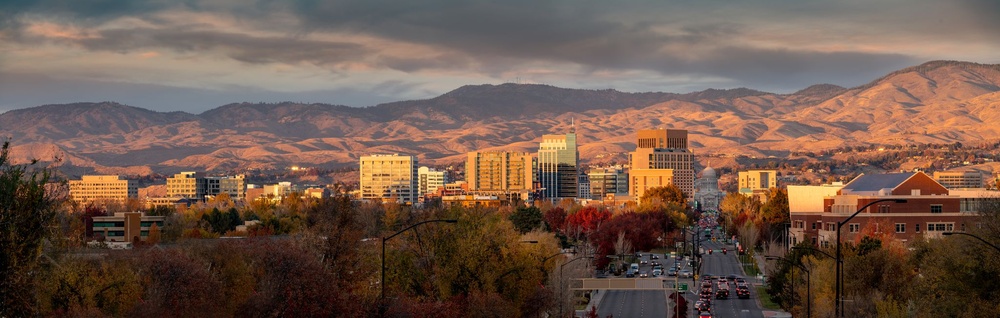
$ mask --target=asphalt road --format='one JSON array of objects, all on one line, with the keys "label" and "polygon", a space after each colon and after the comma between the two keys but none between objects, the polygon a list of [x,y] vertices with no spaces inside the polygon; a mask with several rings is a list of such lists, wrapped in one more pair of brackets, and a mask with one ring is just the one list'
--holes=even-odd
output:
[{"label": "asphalt road", "polygon": [[[725,276],[729,275],[744,276],[740,267],[739,261],[734,250],[736,246],[702,241],[702,245],[707,249],[714,249],[716,252],[710,255],[706,253],[702,258],[703,263],[701,273],[716,276]],[[711,304],[713,317],[763,318],[762,310],[759,306],[757,300],[759,296],[752,287],[750,299],[740,299],[735,296],[735,282],[730,282],[730,288],[731,294],[729,299],[713,299]],[[698,297],[696,293],[689,293],[687,296],[692,306]],[[718,252],[724,246],[730,251],[725,255]],[[754,280],[749,277],[743,277],[752,282]],[[692,315],[696,314],[692,309]]]}]

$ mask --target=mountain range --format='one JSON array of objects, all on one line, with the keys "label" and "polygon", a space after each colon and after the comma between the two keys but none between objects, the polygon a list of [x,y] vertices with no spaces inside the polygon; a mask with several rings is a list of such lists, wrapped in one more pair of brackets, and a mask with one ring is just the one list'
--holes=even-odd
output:
[{"label": "mountain range", "polygon": [[668,128],[689,130],[690,147],[698,156],[737,155],[788,157],[792,152],[819,151],[855,145],[925,143],[974,143],[1000,139],[1000,65],[949,61],[933,61],[894,72],[852,89],[822,83],[787,95],[745,89],[712,89],[687,94],[570,89],[534,84],[468,85],[431,99],[394,102],[361,108],[326,104],[278,103],[232,103],[198,114],[156,111],[110,102],[45,105],[0,113],[0,136],[11,140],[14,160],[59,158],[57,163],[72,174],[95,173],[141,174],[168,173],[184,170],[227,171],[282,168],[293,165],[328,168],[353,167],[361,155],[376,153],[416,154],[422,164],[461,164],[467,151],[500,150],[536,152],[541,135],[577,132],[581,159],[586,163],[622,162],[633,148],[636,129]]}]

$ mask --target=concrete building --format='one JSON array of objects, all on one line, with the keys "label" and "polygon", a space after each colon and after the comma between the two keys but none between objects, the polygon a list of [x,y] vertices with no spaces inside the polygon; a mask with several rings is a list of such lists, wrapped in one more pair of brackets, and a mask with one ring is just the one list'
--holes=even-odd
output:
[{"label": "concrete building", "polygon": [[555,201],[564,198],[571,198],[576,199],[579,195],[579,179],[578,174],[579,160],[576,133],[570,133],[563,135],[543,135],[538,152],[538,177],[542,197]]},{"label": "concrete building", "polygon": [[841,229],[842,241],[847,241],[866,231],[892,234],[896,238],[904,242],[921,237],[936,238],[946,231],[964,231],[977,222],[975,206],[970,205],[963,209],[963,200],[969,204],[967,199],[977,199],[950,194],[949,190],[922,172],[910,172],[859,176],[838,190],[836,184],[818,187],[789,186],[789,198],[792,244],[806,240],[820,246],[835,245],[837,224],[868,203],[882,199],[906,199],[907,203],[880,202],[865,209]]},{"label": "concrete building", "polygon": [[208,177],[200,172],[182,172],[173,176],[167,178],[167,191],[166,196],[172,198],[189,198],[204,201],[208,197],[216,196],[222,193],[227,193],[232,199],[237,202],[245,200],[247,185],[244,175],[217,177]]},{"label": "concrete building", "polygon": [[534,162],[530,154],[523,152],[490,151],[482,152],[468,152],[465,170],[469,191],[531,191],[533,186],[535,173],[533,168]]},{"label": "concrete building", "polygon": [[765,193],[771,188],[777,188],[777,170],[749,170],[747,171],[742,171],[738,173],[738,192],[746,196],[755,196],[759,198],[761,202],[765,202],[767,197]]},{"label": "concrete building", "polygon": [[701,171],[701,176],[696,181],[696,190],[694,198],[697,203],[699,208],[703,211],[718,211],[720,202],[722,201],[725,196],[724,192],[720,191],[718,181],[718,177],[716,172],[712,167],[707,167]]},{"label": "concrete building", "polygon": [[641,130],[637,132],[637,149],[629,154],[630,169],[629,174],[629,195],[637,199],[641,197],[647,188],[655,186],[663,186],[667,184],[672,184],[680,188],[687,198],[693,198],[694,192],[694,172],[693,167],[694,155],[687,147],[687,130],[671,130],[661,129],[659,130]]},{"label": "concrete building", "polygon": [[933,178],[939,183],[949,189],[983,188],[985,187],[984,178],[983,174],[977,171],[939,171],[933,173]]},{"label": "concrete building", "polygon": [[147,216],[143,213],[139,212],[119,212],[112,216],[99,216],[93,217],[92,222],[88,228],[90,229],[88,236],[100,235],[104,237],[105,241],[118,242],[126,242],[145,241],[148,239],[150,228],[155,225],[162,230],[165,224],[165,216]]},{"label": "concrete building", "polygon": [[82,204],[93,202],[99,202],[110,201],[123,203],[129,199],[134,199],[138,198],[138,183],[133,180],[129,180],[117,175],[85,175],[79,180],[69,180],[69,193],[73,201]]},{"label": "concrete building", "polygon": [[418,196],[422,197],[431,194],[436,193],[437,189],[442,187],[449,182],[446,171],[439,171],[426,166],[418,168]]},{"label": "concrete building", "polygon": [[599,168],[593,168],[589,170],[588,175],[590,187],[591,197],[595,199],[604,199],[610,194],[618,196],[624,196],[628,194],[629,185],[628,174],[620,164],[619,166]]},{"label": "concrete building", "polygon": [[371,200],[392,201],[405,204],[413,204],[417,202],[418,194],[418,159],[414,156],[392,154],[394,155],[379,155],[361,156],[360,161],[360,194],[362,200]]}]

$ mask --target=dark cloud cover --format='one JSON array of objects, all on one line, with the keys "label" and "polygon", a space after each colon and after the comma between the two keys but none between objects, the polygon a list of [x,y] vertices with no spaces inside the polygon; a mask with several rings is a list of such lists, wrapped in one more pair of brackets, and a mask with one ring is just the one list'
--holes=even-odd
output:
[{"label": "dark cloud cover", "polygon": [[[551,0],[468,1],[446,0],[406,1],[384,0],[209,1],[125,0],[43,0],[35,1],[0,1],[0,36],[27,46],[55,42],[92,51],[125,53],[161,49],[187,54],[220,56],[251,65],[287,64],[312,65],[327,72],[350,74],[350,65],[362,62],[369,67],[398,71],[405,79],[387,78],[380,82],[407,88],[395,91],[373,86],[368,92],[355,87],[330,89],[344,94],[315,93],[310,96],[346,98],[361,101],[368,93],[370,102],[327,102],[369,106],[401,92],[412,92],[419,83],[433,82],[438,73],[479,74],[494,78],[528,72],[541,65],[563,72],[546,76],[545,81],[575,83],[592,74],[658,74],[664,78],[712,78],[702,83],[682,83],[662,88],[670,92],[682,89],[746,87],[777,92],[791,92],[820,82],[855,87],[894,70],[933,59],[949,59],[953,56],[890,47],[912,39],[936,47],[965,42],[971,46],[1000,44],[1000,1],[986,0],[789,1],[785,0],[728,1],[628,1],[624,2]],[[33,18],[87,28],[99,36],[79,39],[39,39],[25,33],[25,24]],[[247,32],[208,29],[198,24],[177,24],[157,14],[165,12],[194,12],[227,17],[251,27]],[[351,40],[350,36],[377,38],[386,43],[411,44],[435,50],[419,54],[387,53],[370,42]],[[133,28],[94,28],[121,17],[137,17],[153,26]],[[150,98],[170,99],[171,87],[156,85],[139,88]],[[247,93],[239,89],[188,94],[214,100],[212,96]],[[66,81],[40,75],[36,85],[66,85]],[[785,30],[787,34],[773,36],[800,37],[761,43],[774,30]],[[634,78],[638,86],[646,87],[657,78]],[[984,56],[981,63],[999,63],[998,56]],[[97,86],[110,87],[117,82],[103,78]],[[617,75],[616,82],[625,83],[628,75]],[[347,35],[333,40],[317,35]],[[955,56],[963,56],[963,47],[955,47]],[[891,48],[859,49],[881,45]],[[634,92],[632,87],[611,87]],[[14,92],[4,87],[4,96]]]}]

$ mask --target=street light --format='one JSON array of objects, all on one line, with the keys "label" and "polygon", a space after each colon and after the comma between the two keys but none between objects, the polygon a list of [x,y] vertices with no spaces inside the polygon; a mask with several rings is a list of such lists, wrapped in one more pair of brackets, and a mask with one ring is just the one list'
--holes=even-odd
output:
[{"label": "street light", "polygon": [[843,311],[841,297],[842,297],[843,273],[842,274],[843,269],[841,249],[841,235],[840,235],[842,226],[866,209],[870,206],[880,202],[887,202],[891,201],[895,203],[906,203],[907,199],[881,199],[870,202],[859,209],[849,217],[837,223],[837,229],[836,238],[837,242],[836,253],[836,264],[837,270],[835,292],[835,317],[842,317]]},{"label": "street light", "polygon": [[560,265],[559,277],[560,279],[560,308],[559,313],[560,317],[563,317],[564,309],[564,305],[563,307],[565,301],[563,292],[564,288],[563,267],[575,261],[586,258],[593,259],[593,256],[582,256],[577,258],[576,258],[566,262]]},{"label": "street light", "polygon": [[[803,265],[799,263],[792,262],[784,258],[775,256],[765,256],[765,259],[772,260],[779,260],[800,268],[807,273],[807,298],[806,302],[807,312],[807,318],[811,316],[811,274],[809,270]],[[794,301],[794,294],[791,301]],[[794,279],[792,282],[793,286],[794,286]],[[794,287],[792,289],[794,293]]]},{"label": "street light", "polygon": [[979,240],[980,241],[990,246],[999,252],[1000,252],[1000,247],[997,246],[993,244],[978,236],[969,233],[963,232],[943,232],[942,235],[946,236],[950,236],[955,234],[969,236]]},{"label": "street light", "polygon": [[386,241],[391,239],[406,231],[423,224],[430,223],[438,222],[449,223],[457,223],[459,220],[451,219],[437,219],[433,220],[429,220],[416,223],[387,237],[382,238],[381,262],[380,293],[380,300],[384,305],[385,291],[384,293],[385,285],[385,273],[386,269],[385,258],[385,251]]}]

